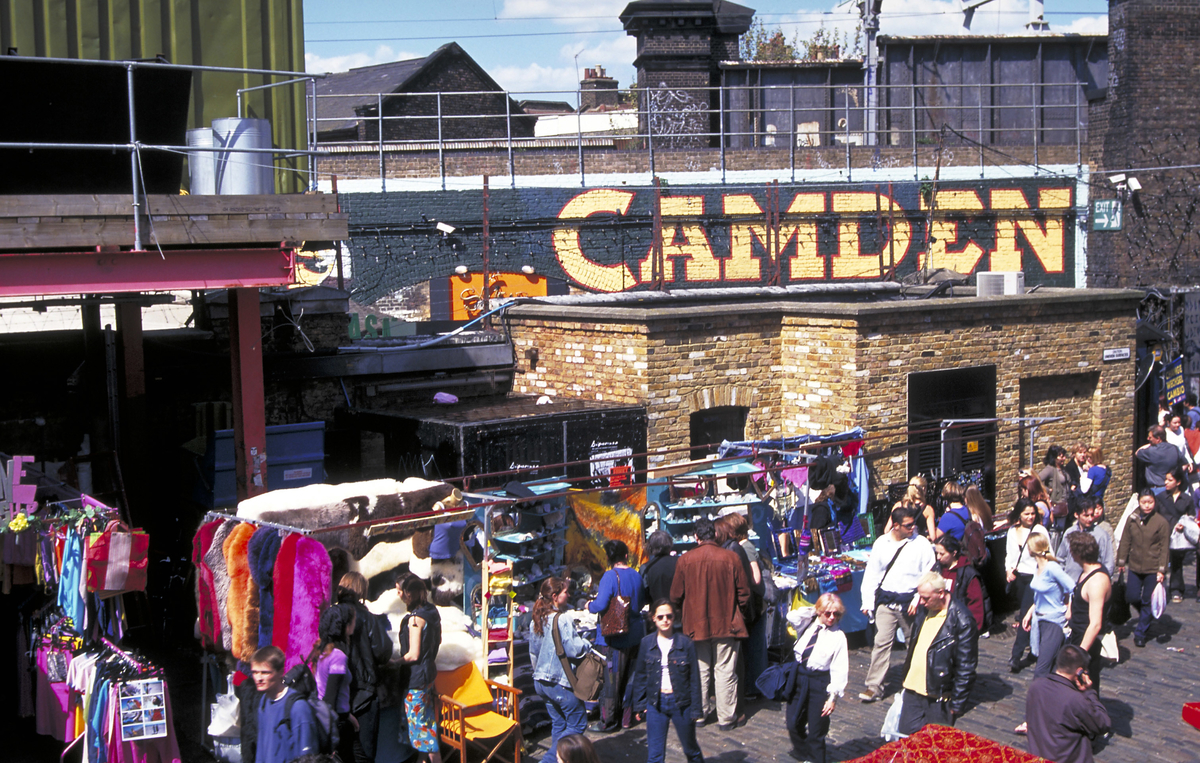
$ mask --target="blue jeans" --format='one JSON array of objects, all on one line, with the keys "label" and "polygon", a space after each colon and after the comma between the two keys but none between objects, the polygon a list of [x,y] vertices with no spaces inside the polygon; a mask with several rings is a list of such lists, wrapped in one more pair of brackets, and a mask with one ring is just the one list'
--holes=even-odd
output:
[{"label": "blue jeans", "polygon": [[557,763],[557,744],[559,739],[565,735],[585,732],[587,724],[587,713],[583,701],[576,697],[571,690],[554,683],[535,681],[535,692],[545,699],[552,726],[552,732],[548,750],[542,759],[542,763]]},{"label": "blue jeans", "polygon": [[740,684],[743,696],[747,694],[759,694],[755,683],[767,666],[768,648],[768,618],[764,612],[749,629],[749,637],[742,641],[741,653],[744,658],[744,682]]},{"label": "blue jeans", "polygon": [[1127,598],[1130,603],[1140,602],[1140,614],[1137,624],[1134,629],[1134,637],[1145,639],[1151,624],[1154,620],[1150,603],[1153,592],[1157,584],[1157,573],[1142,575],[1129,570],[1127,578]]},{"label": "blue jeans", "polygon": [[662,763],[665,755],[666,737],[669,725],[673,723],[685,756],[690,763],[703,763],[703,756],[696,739],[695,728],[690,710],[682,710],[677,707],[673,694],[661,694],[658,709],[648,702],[646,724],[647,763]]}]

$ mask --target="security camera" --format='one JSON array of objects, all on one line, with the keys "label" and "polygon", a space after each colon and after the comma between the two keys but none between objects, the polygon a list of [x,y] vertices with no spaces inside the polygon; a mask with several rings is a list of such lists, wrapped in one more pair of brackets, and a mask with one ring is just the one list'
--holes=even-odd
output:
[{"label": "security camera", "polygon": [[1136,192],[1141,190],[1141,184],[1137,179],[1133,177],[1129,177],[1127,180],[1127,185],[1131,191]]},{"label": "security camera", "polygon": [[1126,174],[1117,174],[1109,176],[1108,181],[1114,185],[1120,185],[1126,181]]},{"label": "security camera", "polygon": [[445,235],[449,235],[453,234],[457,229],[453,226],[443,222],[437,222],[436,225],[436,229]]}]

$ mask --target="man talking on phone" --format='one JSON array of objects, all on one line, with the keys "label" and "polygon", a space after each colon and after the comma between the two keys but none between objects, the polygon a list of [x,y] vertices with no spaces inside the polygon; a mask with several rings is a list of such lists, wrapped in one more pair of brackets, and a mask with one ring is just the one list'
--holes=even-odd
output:
[{"label": "man talking on phone", "polygon": [[1028,727],[1028,749],[1030,753],[1057,763],[1093,763],[1091,741],[1109,731],[1111,724],[1108,714],[1093,687],[1087,672],[1089,655],[1078,646],[1066,644],[1057,654],[1054,673],[1033,680],[1027,693],[1026,720]]}]

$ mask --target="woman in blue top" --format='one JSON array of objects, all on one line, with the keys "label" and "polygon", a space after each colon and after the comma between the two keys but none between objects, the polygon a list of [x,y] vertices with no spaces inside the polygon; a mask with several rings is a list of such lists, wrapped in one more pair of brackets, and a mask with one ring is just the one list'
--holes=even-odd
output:
[{"label": "woman in blue top", "polygon": [[[1058,651],[1066,641],[1064,629],[1068,622],[1068,606],[1075,583],[1062,569],[1051,552],[1049,539],[1043,534],[1031,535],[1028,540],[1026,552],[1036,560],[1037,570],[1029,586],[1033,594],[1034,602],[1025,613],[1021,623],[1022,628],[1029,632],[1032,650],[1037,657],[1035,677],[1046,676],[1052,672]],[[1017,733],[1024,733],[1023,724],[1016,729]]]},{"label": "woman in blue top", "polygon": [[583,734],[587,725],[587,712],[584,702],[575,696],[557,653],[553,630],[556,624],[566,659],[577,660],[592,648],[578,633],[574,619],[560,615],[566,610],[570,592],[570,581],[552,577],[542,583],[539,597],[534,604],[531,613],[531,626],[528,638],[536,693],[545,699],[552,726],[552,732],[548,750],[540,763],[558,763],[557,748],[559,739],[570,734]]},{"label": "woman in blue top", "polygon": [[626,695],[639,644],[644,634],[643,621],[641,615],[643,582],[639,573],[628,565],[629,549],[623,541],[612,540],[605,543],[604,548],[611,569],[601,577],[596,598],[588,604],[589,611],[598,614],[605,613],[615,597],[621,597],[627,604],[627,631],[621,635],[604,637],[601,624],[597,624],[596,641],[599,652],[605,656],[607,667],[603,689],[599,699],[600,719],[590,727],[591,731],[604,733],[630,727],[634,721],[632,703]]},{"label": "woman in blue top", "polygon": [[972,519],[969,508],[965,505],[964,488],[957,483],[952,481],[944,484],[941,493],[941,497],[948,507],[938,523],[936,537],[940,538],[943,535],[949,535],[961,542],[967,525]]}]

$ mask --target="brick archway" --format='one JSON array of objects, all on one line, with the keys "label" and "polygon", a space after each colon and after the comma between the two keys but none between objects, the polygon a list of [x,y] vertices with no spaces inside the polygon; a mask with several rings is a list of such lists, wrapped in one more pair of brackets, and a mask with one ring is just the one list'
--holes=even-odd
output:
[{"label": "brick archway", "polygon": [[725,406],[740,406],[752,409],[756,406],[759,391],[755,388],[733,385],[717,385],[696,390],[688,395],[689,413]]}]

